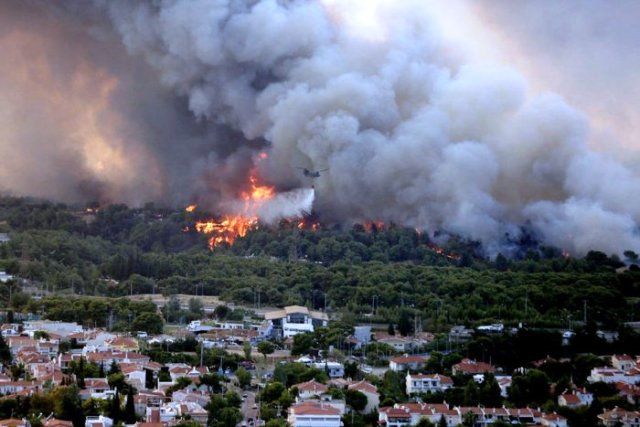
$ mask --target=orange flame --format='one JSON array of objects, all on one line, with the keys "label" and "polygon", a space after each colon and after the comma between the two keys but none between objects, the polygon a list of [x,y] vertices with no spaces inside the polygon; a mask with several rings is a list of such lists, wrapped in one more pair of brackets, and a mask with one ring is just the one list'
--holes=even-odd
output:
[{"label": "orange flame", "polygon": [[365,221],[362,225],[364,229],[367,233],[369,233],[375,230],[375,231],[379,231],[384,229],[386,224],[382,221]]},{"label": "orange flame", "polygon": [[436,253],[436,254],[441,255],[451,260],[456,260],[456,261],[461,259],[461,256],[457,254],[447,252],[445,249],[438,246],[432,243],[431,243],[427,246],[432,250]]},{"label": "orange flame", "polygon": [[185,209],[186,212],[190,212],[190,213],[195,211],[197,207],[197,204],[194,204],[187,206]]},{"label": "orange flame", "polygon": [[297,228],[301,230],[309,230],[314,232],[318,230],[320,226],[319,222],[309,222],[304,219],[301,219],[297,224]]},{"label": "orange flame", "polygon": [[240,196],[244,203],[244,207],[242,213],[235,215],[225,215],[219,220],[210,219],[205,221],[200,221],[195,224],[195,230],[200,233],[210,235],[209,242],[210,250],[223,244],[232,245],[238,237],[244,237],[248,231],[256,227],[258,222],[257,210],[267,201],[273,198],[275,194],[275,188],[270,186],[259,185],[258,179],[254,174],[249,177],[250,189],[241,193]]}]

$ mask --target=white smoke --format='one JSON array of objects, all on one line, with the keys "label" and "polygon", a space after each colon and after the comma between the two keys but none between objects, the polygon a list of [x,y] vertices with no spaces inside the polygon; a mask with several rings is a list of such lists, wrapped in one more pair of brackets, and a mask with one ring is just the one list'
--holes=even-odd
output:
[{"label": "white smoke", "polygon": [[257,213],[261,221],[272,224],[282,219],[293,218],[298,218],[304,215],[311,213],[313,207],[314,195],[314,189],[302,188],[276,194],[273,198],[267,201],[257,209]]},{"label": "white smoke", "polygon": [[[95,0],[97,16],[105,15],[131,56],[144,58],[158,73],[163,84],[185,98],[194,116],[242,132],[243,140],[229,140],[227,144],[267,143],[269,159],[259,165],[262,175],[281,189],[308,188],[313,183],[298,168],[329,169],[313,181],[316,191],[315,209],[323,219],[336,221],[381,220],[431,231],[444,230],[482,241],[493,253],[505,243],[505,235],[517,238],[521,225],[531,226],[543,241],[580,254],[593,248],[619,252],[626,249],[640,249],[638,225],[640,218],[640,176],[605,154],[591,151],[587,145],[590,135],[589,118],[568,105],[559,95],[533,92],[519,72],[499,64],[491,65],[465,54],[464,40],[452,41],[436,17],[443,4],[419,0],[225,0],[171,0],[143,2]],[[216,156],[211,169],[220,169],[226,158]],[[176,140],[174,150],[179,153],[184,147]]]}]

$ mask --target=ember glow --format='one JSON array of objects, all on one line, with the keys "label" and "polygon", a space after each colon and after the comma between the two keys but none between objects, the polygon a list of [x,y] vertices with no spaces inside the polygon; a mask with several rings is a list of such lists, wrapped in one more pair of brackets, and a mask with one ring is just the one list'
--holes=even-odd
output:
[{"label": "ember glow", "polygon": [[461,256],[455,253],[449,252],[448,252],[443,248],[436,245],[432,243],[431,243],[427,246],[432,250],[436,253],[436,254],[441,255],[447,258],[447,259],[456,261],[461,259]]},{"label": "ember glow", "polygon": [[185,211],[190,213],[195,211],[197,207],[197,204],[193,204],[188,206],[185,208]]},{"label": "ember glow", "polygon": [[[242,211],[237,214],[226,214],[220,220],[210,219],[196,222],[195,226],[195,230],[200,233],[210,236],[209,241],[209,247],[212,249],[223,244],[232,245],[238,237],[244,237],[248,231],[254,228],[258,225],[258,210],[262,207],[264,203],[272,199],[275,195],[275,188],[273,187],[259,184],[257,176],[253,173],[249,178],[250,189],[241,193],[242,205]],[[193,205],[185,209],[190,212],[196,209],[189,210]]]},{"label": "ember glow", "polygon": [[382,221],[364,221],[362,225],[364,229],[367,233],[369,233],[373,231],[379,231],[384,229],[386,224]]},{"label": "ember glow", "polygon": [[306,230],[316,232],[320,227],[320,223],[316,221],[311,221],[304,219],[302,219],[298,221],[297,225],[296,225],[299,230]]}]

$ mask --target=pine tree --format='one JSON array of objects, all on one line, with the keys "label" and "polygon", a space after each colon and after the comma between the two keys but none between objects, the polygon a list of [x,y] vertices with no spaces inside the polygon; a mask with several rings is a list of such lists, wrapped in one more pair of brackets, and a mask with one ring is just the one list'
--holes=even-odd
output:
[{"label": "pine tree", "polygon": [[438,427],[447,427],[448,425],[446,420],[444,416],[445,415],[442,415],[438,423]]},{"label": "pine tree", "polygon": [[117,424],[121,419],[121,407],[119,393],[117,389],[114,396],[111,400],[110,409],[110,415],[113,420],[114,424]]},{"label": "pine tree", "polygon": [[4,364],[8,365],[10,364],[12,359],[11,352],[6,342],[0,333],[0,362],[4,363]]},{"label": "pine tree", "polygon": [[464,404],[468,406],[476,406],[479,402],[478,397],[479,399],[479,390],[477,384],[474,379],[470,379],[465,387],[464,392]]},{"label": "pine tree", "polygon": [[153,373],[153,371],[149,369],[145,369],[145,388],[149,390],[155,389],[155,381]]},{"label": "pine tree", "polygon": [[127,424],[132,424],[136,422],[136,418],[134,402],[134,397],[132,387],[130,387],[127,395],[127,399],[125,404],[124,421]]},{"label": "pine tree", "polygon": [[395,329],[393,323],[389,323],[388,328],[388,334],[392,336],[396,335],[395,334]]},{"label": "pine tree", "polygon": [[104,362],[102,361],[99,367],[99,375],[98,373],[99,378],[105,378],[106,376],[104,366]]},{"label": "pine tree", "polygon": [[501,390],[499,385],[494,375],[488,373],[484,375],[484,380],[480,389],[480,401],[484,406],[491,407],[497,407],[501,406],[502,402]]},{"label": "pine tree", "polygon": [[114,359],[111,364],[109,370],[109,375],[115,374],[120,372],[120,368],[118,364]]}]

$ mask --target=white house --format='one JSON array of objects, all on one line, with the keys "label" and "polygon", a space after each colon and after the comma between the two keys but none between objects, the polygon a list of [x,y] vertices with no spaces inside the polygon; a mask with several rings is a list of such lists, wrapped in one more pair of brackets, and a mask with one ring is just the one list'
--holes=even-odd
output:
[{"label": "white house", "polygon": [[355,390],[360,392],[364,394],[367,398],[367,404],[363,411],[365,413],[370,413],[374,411],[378,408],[380,402],[379,397],[380,397],[376,387],[372,384],[364,380],[356,382],[354,382],[348,385],[348,390]]},{"label": "white house", "polygon": [[98,416],[87,416],[85,422],[85,427],[113,427],[113,419],[102,415]]},{"label": "white house", "polygon": [[308,308],[300,306],[287,306],[282,309],[268,312],[265,314],[265,318],[269,323],[269,329],[272,336],[282,337],[286,338],[294,336],[299,333],[312,332],[318,327],[327,326],[328,322],[328,317],[326,313],[310,310]]},{"label": "white house", "polygon": [[617,406],[612,409],[604,412],[597,417],[603,425],[607,427],[614,427],[618,426],[625,427],[636,427],[640,426],[640,412],[636,411],[628,411]]},{"label": "white house", "polygon": [[323,402],[306,401],[291,406],[288,411],[288,416],[287,420],[290,426],[295,427],[341,427],[341,414],[340,410],[328,404]]},{"label": "white house", "polygon": [[394,371],[415,370],[421,369],[427,361],[426,357],[414,355],[406,355],[391,358],[389,362],[389,368]]},{"label": "white house", "polygon": [[335,362],[323,361],[325,362],[313,362],[312,364],[315,368],[327,371],[330,378],[340,378],[344,376],[344,367],[341,363]]},{"label": "white house", "polygon": [[565,406],[571,408],[576,408],[582,406],[590,406],[593,401],[593,394],[588,392],[584,389],[578,389],[570,392],[566,391],[562,394],[558,396],[558,406]]},{"label": "white house", "polygon": [[317,380],[313,379],[312,380],[294,385],[298,390],[298,401],[304,401],[315,397],[319,397],[324,394],[328,392],[328,387],[325,385],[316,381]]},{"label": "white house", "polygon": [[82,326],[75,322],[50,321],[46,320],[37,320],[35,321],[28,321],[24,322],[24,332],[29,334],[31,336],[37,331],[42,331],[66,337],[73,334],[83,332]]},{"label": "white house", "polygon": [[640,371],[634,368],[628,371],[625,371],[614,368],[604,367],[597,367],[592,369],[590,374],[587,380],[592,383],[595,382],[602,382],[611,383],[622,382],[628,384],[635,384],[640,382]]},{"label": "white house", "polygon": [[495,324],[485,325],[481,325],[476,328],[478,331],[488,333],[502,333],[504,330],[504,325],[501,323],[497,323]]},{"label": "white house", "polygon": [[620,370],[627,371],[635,367],[636,363],[634,359],[631,356],[624,354],[620,355],[613,355],[611,359],[611,363],[613,367]]},{"label": "white house", "polygon": [[0,271],[0,282],[5,283],[13,279],[13,276],[9,274],[8,274],[4,271]]},{"label": "white house", "polygon": [[408,373],[406,377],[406,392],[408,395],[420,393],[432,393],[445,391],[453,386],[453,380],[447,376],[436,374],[413,374]]},{"label": "white house", "polygon": [[540,418],[540,425],[547,427],[568,427],[567,419],[561,416],[554,412],[555,413],[543,414]]},{"label": "white house", "polygon": [[353,335],[357,343],[358,347],[369,344],[371,341],[371,337],[372,333],[370,325],[360,325],[354,327],[354,333]]}]

